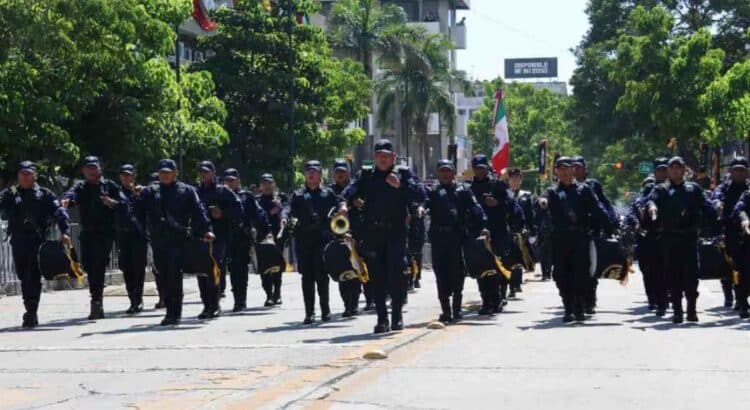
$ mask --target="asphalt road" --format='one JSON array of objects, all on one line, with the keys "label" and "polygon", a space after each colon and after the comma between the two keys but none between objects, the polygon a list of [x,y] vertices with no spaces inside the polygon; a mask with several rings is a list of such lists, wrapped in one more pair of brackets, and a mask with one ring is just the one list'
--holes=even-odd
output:
[{"label": "asphalt road", "polygon": [[[259,308],[263,300],[258,277],[251,277],[250,310],[211,321],[192,319],[201,309],[195,279],[187,279],[183,325],[170,330],[157,326],[163,313],[150,310],[157,298],[146,297],[149,310],[137,316],[126,317],[127,297],[105,296],[106,320],[87,322],[88,298],[85,290],[44,293],[40,313],[41,326],[32,332],[19,330],[22,306],[20,296],[0,298],[0,408],[104,409],[119,408],[158,409],[338,408],[465,409],[700,409],[745,407],[750,400],[750,321],[741,321],[733,311],[720,307],[723,301],[718,281],[701,283],[699,306],[700,324],[674,326],[668,318],[658,319],[646,311],[640,277],[635,274],[625,288],[612,280],[601,284],[599,314],[585,325],[562,325],[558,297],[552,282],[538,282],[529,274],[523,293],[495,318],[479,318],[471,312],[463,322],[438,331],[425,328],[439,314],[432,274],[426,271],[423,289],[410,297],[406,315],[407,330],[385,336],[372,336],[373,315],[342,319],[337,287],[331,284],[334,321],[302,328],[303,309],[299,278],[296,274],[285,275],[283,307]],[[465,307],[474,311],[479,298],[474,281],[467,281]],[[364,360],[363,353],[379,349],[390,354],[385,360]],[[116,294],[122,289],[109,287],[106,291]],[[231,308],[231,295],[222,304]]]}]

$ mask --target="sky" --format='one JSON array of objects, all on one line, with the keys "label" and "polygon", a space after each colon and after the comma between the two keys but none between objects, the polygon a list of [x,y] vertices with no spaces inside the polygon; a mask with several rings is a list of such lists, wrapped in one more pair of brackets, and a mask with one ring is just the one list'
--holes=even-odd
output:
[{"label": "sky", "polygon": [[559,80],[568,82],[575,67],[575,60],[570,50],[578,44],[588,28],[588,21],[584,11],[588,0],[471,0],[471,9],[467,11],[458,11],[458,20],[466,16],[467,36],[467,49],[457,51],[458,68],[467,72],[469,78],[484,80],[491,79],[504,74],[504,58],[545,57],[558,57],[558,70]]}]

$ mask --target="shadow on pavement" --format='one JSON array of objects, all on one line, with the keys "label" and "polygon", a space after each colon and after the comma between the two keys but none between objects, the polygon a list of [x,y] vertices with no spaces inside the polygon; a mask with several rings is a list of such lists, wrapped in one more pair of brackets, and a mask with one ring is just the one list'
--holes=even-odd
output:
[{"label": "shadow on pavement", "polygon": [[78,318],[72,319],[55,320],[47,322],[43,322],[34,329],[30,330],[26,329],[23,329],[20,325],[18,326],[9,327],[0,329],[0,333],[9,332],[32,331],[53,331],[62,330],[67,327],[80,325],[84,325],[88,324],[92,322],[85,318]]},{"label": "shadow on pavement", "polygon": [[98,332],[85,332],[80,334],[79,338],[83,338],[91,336],[102,335],[112,335],[133,333],[146,332],[155,332],[181,330],[179,331],[199,329],[203,326],[187,325],[183,324],[176,326],[161,326],[157,323],[154,324],[142,325],[134,325],[130,327]]},{"label": "shadow on pavement", "polygon": [[252,329],[247,331],[251,333],[275,333],[287,331],[300,330],[324,329],[344,328],[350,326],[340,325],[336,325],[335,323],[318,321],[311,325],[303,325],[301,321],[295,322],[285,322],[283,326],[270,327],[259,329]]},{"label": "shadow on pavement", "polygon": [[582,323],[577,322],[569,323],[563,323],[561,315],[548,320],[536,321],[536,325],[528,326],[517,326],[518,329],[523,331],[530,330],[547,330],[564,328],[569,327],[569,328],[582,327],[612,327],[623,326],[623,323],[601,322],[597,322],[590,319]]},{"label": "shadow on pavement", "polygon": [[343,344],[362,341],[369,341],[382,339],[391,337],[397,335],[397,333],[375,334],[371,333],[367,333],[352,335],[344,335],[331,338],[311,339],[302,340],[302,343],[312,344],[319,343],[339,344]]}]

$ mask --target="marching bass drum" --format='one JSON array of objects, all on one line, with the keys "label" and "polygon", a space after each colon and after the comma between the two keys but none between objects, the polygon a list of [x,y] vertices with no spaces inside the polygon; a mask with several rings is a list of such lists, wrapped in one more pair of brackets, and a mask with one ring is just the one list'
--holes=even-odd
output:
[{"label": "marching bass drum", "polygon": [[196,238],[192,238],[185,243],[185,247],[183,251],[182,266],[182,272],[186,274],[195,274],[201,276],[209,276],[213,271],[213,259],[210,250],[210,245],[208,243]]},{"label": "marching bass drum", "polygon": [[711,280],[732,278],[732,269],[726,251],[724,242],[719,238],[701,238],[698,242],[699,268],[698,278],[702,280]]},{"label": "marching bass drum", "polygon": [[592,270],[594,273],[594,277],[604,279],[613,279],[625,283],[627,280],[631,263],[627,255],[626,250],[619,239],[611,237],[612,238],[594,238],[593,245],[595,249],[592,253]]},{"label": "marching bass drum", "polygon": [[323,253],[324,268],[331,278],[336,282],[344,282],[352,280],[360,280],[360,273],[359,268],[352,260],[352,250],[346,239],[342,238],[337,238],[328,243],[324,248]]},{"label": "marching bass drum", "polygon": [[256,263],[257,273],[263,275],[284,272],[286,269],[286,262],[282,253],[282,252],[272,239],[266,239],[256,244],[255,247]]},{"label": "marching bass drum", "polygon": [[74,269],[74,264],[79,263],[74,249],[70,248],[70,258],[64,246],[59,240],[46,240],[40,245],[37,255],[37,262],[41,275],[47,280],[52,280],[58,278],[67,276],[73,278],[78,276]]},{"label": "marching bass drum", "polygon": [[466,241],[462,247],[462,252],[466,270],[469,276],[473,278],[478,279],[499,274],[503,274],[506,278],[510,278],[510,272],[504,268],[500,259],[493,253],[490,245],[489,238],[481,236],[471,240]]}]

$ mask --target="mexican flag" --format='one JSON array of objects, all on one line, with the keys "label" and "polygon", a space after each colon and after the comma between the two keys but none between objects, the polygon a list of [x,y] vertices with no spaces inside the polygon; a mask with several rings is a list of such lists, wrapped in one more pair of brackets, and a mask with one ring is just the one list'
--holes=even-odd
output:
[{"label": "mexican flag", "polygon": [[492,167],[499,176],[504,169],[508,168],[510,156],[510,145],[507,120],[506,114],[505,99],[502,89],[498,89],[495,95],[496,103],[494,113],[493,131],[495,139],[495,144],[492,159]]}]

